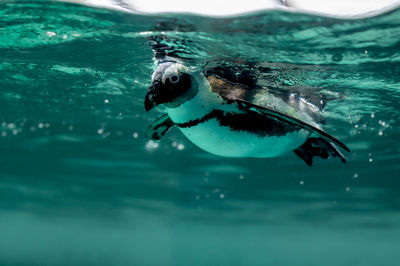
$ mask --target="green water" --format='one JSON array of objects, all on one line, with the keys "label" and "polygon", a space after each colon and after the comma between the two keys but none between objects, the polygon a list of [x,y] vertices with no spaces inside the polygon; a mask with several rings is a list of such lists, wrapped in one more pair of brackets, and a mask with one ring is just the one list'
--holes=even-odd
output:
[{"label": "green water", "polygon": [[[271,11],[239,17],[218,19],[183,15],[145,16],[44,1],[1,1],[0,9],[0,265],[327,265],[396,266],[400,260],[400,74],[400,9],[373,18],[353,20],[340,20],[309,15]],[[276,71],[270,81],[277,86],[300,86],[306,89],[321,89],[336,99],[328,103],[324,114],[327,119],[325,129],[351,147],[347,165],[335,160],[316,160],[313,167],[308,167],[293,154],[271,159],[229,159],[208,154],[192,144],[175,128],[159,143],[149,142],[143,135],[144,127],[162,113],[162,108],[146,114],[142,102],[154,68],[152,51],[148,45],[148,38],[162,40],[191,65],[198,66],[208,61],[227,62],[266,62],[275,64]]]}]

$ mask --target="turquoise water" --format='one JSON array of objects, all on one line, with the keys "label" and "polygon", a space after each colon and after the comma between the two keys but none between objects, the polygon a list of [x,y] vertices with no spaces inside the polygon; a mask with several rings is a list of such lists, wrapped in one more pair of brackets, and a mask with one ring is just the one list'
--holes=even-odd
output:
[{"label": "turquoise water", "polygon": [[[336,265],[398,265],[400,233],[400,74],[400,9],[366,19],[344,20],[278,11],[271,11],[230,18],[210,18],[186,15],[143,16],[48,1],[1,1],[0,9],[0,265]],[[308,167],[293,154],[271,159],[233,159],[214,156],[195,147],[175,128],[160,142],[151,142],[143,136],[144,128],[164,110],[160,109],[148,113],[144,112],[143,101],[154,68],[153,53],[148,44],[149,39],[156,40],[171,48],[169,52],[187,59],[188,65],[199,66],[211,60],[233,65],[245,62],[268,62],[276,67],[270,81],[277,86],[298,86],[304,89],[321,90],[332,97],[324,112],[327,122],[324,129],[351,147],[347,165],[335,160],[316,160],[313,167]]]}]

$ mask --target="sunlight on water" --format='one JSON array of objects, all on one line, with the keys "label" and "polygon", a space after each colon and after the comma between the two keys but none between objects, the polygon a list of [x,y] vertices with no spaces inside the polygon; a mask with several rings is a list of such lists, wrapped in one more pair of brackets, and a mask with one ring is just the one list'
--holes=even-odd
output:
[{"label": "sunlight on water", "polygon": [[[397,265],[400,258],[398,251],[400,216],[399,182],[400,160],[399,134],[400,94],[400,10],[365,19],[342,20],[282,11],[270,11],[238,17],[212,18],[187,15],[165,15],[149,16],[129,14],[63,3],[42,1],[3,1],[0,5],[0,107],[0,265],[339,265]],[[342,164],[335,160],[316,160],[314,167],[308,167],[292,154],[270,159],[235,159],[218,157],[198,149],[175,128],[161,142],[148,140],[143,133],[146,126],[165,110],[160,109],[145,113],[143,102],[154,68],[152,42],[164,44],[168,55],[181,57],[188,66],[195,68],[215,63],[231,66],[250,66],[249,62],[267,64],[271,70],[266,78],[273,86],[285,88],[296,86],[304,90],[320,90],[331,99],[325,108],[326,130],[347,144],[353,152],[347,154],[348,164]]]}]

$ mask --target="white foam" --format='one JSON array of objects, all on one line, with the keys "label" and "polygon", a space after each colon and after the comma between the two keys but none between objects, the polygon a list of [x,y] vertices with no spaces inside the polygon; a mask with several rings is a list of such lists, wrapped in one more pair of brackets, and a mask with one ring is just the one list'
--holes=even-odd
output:
[{"label": "white foam", "polygon": [[339,17],[365,17],[374,16],[400,6],[400,0],[354,0],[350,1],[346,0],[324,1],[316,0],[253,0],[239,1],[213,0],[192,1],[182,0],[170,0],[166,1],[156,0],[126,0],[122,1],[104,0],[58,0],[58,1],[79,3],[81,4],[112,9],[122,10],[127,12],[155,14],[160,13],[189,13],[207,16],[216,16],[221,17],[238,15],[272,9],[276,9],[287,10],[291,12],[316,13],[320,15]]}]

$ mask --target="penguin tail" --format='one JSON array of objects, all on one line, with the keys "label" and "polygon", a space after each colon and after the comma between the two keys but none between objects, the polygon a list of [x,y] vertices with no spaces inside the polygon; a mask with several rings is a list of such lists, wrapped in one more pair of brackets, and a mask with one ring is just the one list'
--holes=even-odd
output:
[{"label": "penguin tail", "polygon": [[313,157],[319,157],[325,159],[331,157],[340,159],[343,163],[347,163],[346,159],[340,151],[336,147],[333,143],[326,140],[320,137],[309,137],[303,145],[294,150],[294,153],[304,161],[308,166],[312,166],[313,161]]}]

